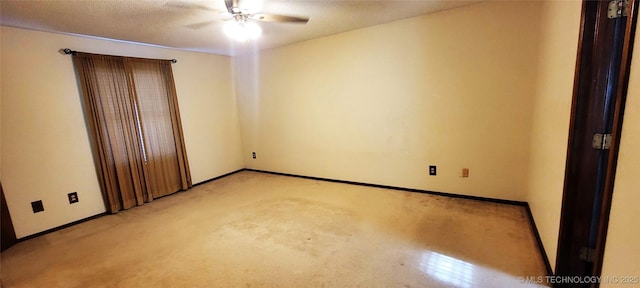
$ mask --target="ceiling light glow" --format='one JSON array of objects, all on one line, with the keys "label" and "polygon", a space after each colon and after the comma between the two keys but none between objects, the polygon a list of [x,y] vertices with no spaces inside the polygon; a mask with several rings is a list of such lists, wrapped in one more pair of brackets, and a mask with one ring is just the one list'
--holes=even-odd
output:
[{"label": "ceiling light glow", "polygon": [[262,34],[262,30],[260,26],[254,22],[242,21],[233,20],[225,22],[223,28],[224,33],[229,37],[238,41],[243,42],[254,39],[258,38]]}]

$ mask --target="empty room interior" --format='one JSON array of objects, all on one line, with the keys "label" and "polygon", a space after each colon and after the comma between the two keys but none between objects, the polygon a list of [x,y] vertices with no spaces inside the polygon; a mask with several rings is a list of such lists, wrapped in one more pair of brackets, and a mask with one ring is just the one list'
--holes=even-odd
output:
[{"label": "empty room interior", "polygon": [[[572,279],[546,277],[562,274],[564,223],[569,160],[579,62],[584,3],[580,1],[264,1],[262,13],[278,13],[307,18],[261,16],[235,8],[238,1],[97,1],[14,1],[0,1],[0,43],[0,175],[3,197],[3,242],[8,218],[16,243],[1,253],[1,287],[544,287]],[[169,64],[176,107],[179,135],[174,145],[185,152],[186,186],[161,197],[155,195],[128,208],[109,200],[95,132],[80,60],[83,53],[175,61]],[[614,164],[605,234],[596,262],[600,287],[633,287],[640,284],[640,216],[638,212],[640,176],[640,138],[640,59],[631,56],[627,68],[628,82]],[[241,42],[225,37],[221,23],[205,22],[222,14],[227,12],[230,21],[257,23],[263,30],[261,37]],[[117,17],[107,9],[131,12]],[[304,23],[275,23],[283,18]],[[139,136],[151,131],[138,125]],[[426,10],[432,4],[442,8]]]}]

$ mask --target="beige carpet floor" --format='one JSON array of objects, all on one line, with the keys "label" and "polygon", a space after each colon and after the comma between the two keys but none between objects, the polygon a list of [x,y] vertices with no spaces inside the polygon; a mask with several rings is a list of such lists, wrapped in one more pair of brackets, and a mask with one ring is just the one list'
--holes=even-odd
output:
[{"label": "beige carpet floor", "polygon": [[244,171],[114,215],[105,216],[19,243],[1,254],[1,279],[3,287],[536,287],[522,282],[519,277],[545,276],[545,268],[524,208],[517,206],[305,179]]}]

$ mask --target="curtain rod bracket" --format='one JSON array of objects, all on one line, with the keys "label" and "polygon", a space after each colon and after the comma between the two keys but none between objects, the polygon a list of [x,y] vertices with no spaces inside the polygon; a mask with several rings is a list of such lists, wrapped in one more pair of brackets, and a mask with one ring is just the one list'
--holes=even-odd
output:
[{"label": "curtain rod bracket", "polygon": [[175,59],[171,59],[171,61],[170,59],[171,63],[175,64],[176,62],[177,64],[177,60]]}]

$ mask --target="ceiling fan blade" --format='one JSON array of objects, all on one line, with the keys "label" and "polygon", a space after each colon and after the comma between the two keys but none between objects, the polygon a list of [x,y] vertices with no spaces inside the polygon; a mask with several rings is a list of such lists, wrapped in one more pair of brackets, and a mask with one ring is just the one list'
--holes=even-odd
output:
[{"label": "ceiling fan blade", "polygon": [[185,27],[196,30],[199,29],[200,29],[213,24],[219,21],[204,21],[202,22],[201,22],[185,25]]},{"label": "ceiling fan blade", "polygon": [[280,15],[262,13],[256,13],[258,14],[253,14],[250,18],[255,20],[267,22],[278,22],[297,23],[304,24],[308,22],[310,18],[303,17],[299,17]]},{"label": "ceiling fan blade", "polygon": [[205,5],[195,3],[179,1],[175,1],[171,0],[173,1],[167,1],[164,5],[164,6],[177,8],[192,9],[199,9],[211,11],[219,11],[217,10],[209,7]]}]

